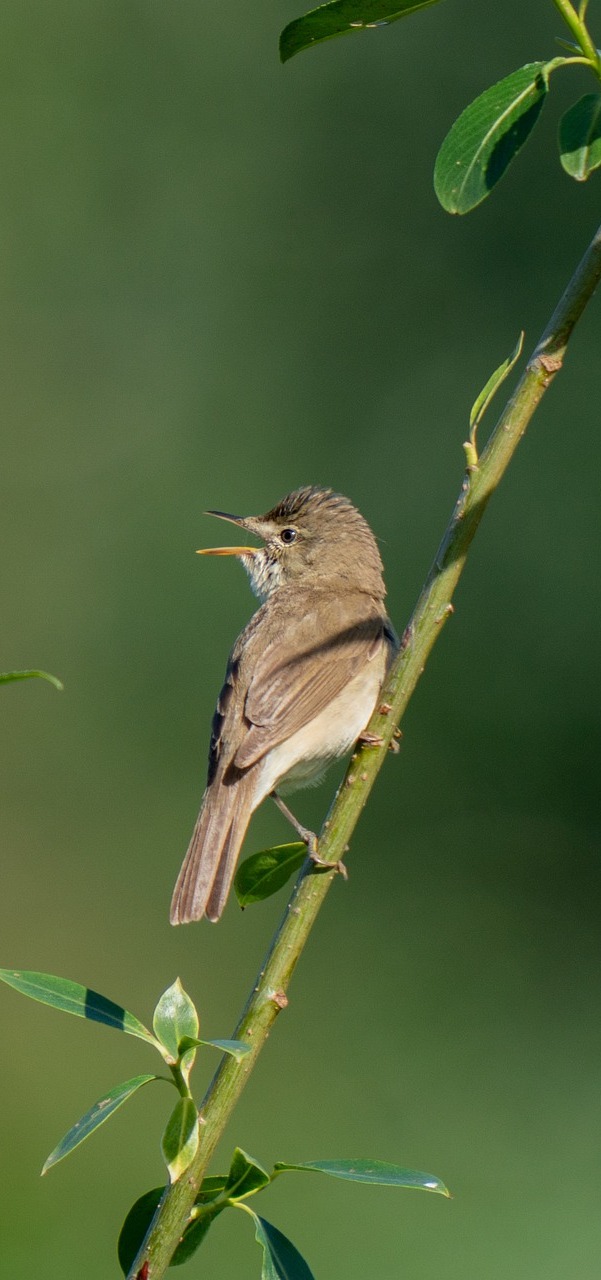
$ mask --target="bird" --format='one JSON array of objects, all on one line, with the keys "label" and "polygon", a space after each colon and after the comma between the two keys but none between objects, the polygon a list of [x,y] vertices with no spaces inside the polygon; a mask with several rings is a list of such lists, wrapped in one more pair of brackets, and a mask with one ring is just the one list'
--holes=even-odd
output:
[{"label": "bird", "polygon": [[376,539],[367,521],[349,499],[329,488],[305,486],[290,493],[264,515],[243,517],[216,510],[207,512],[262,540],[262,546],[225,546],[202,549],[199,554],[237,557],[249,575],[252,589],[262,602],[233,646],[212,723],[207,782],[199,815],[173,892],[170,920],[175,925],[206,918],[215,923],[223,912],[251,815],[268,795],[272,797],[308,847],[311,858],[320,862],[317,837],[298,822],[281,797],[291,791],[318,783],[330,763],[347,754],[364,731],[378,702],[381,686],[400,643],[386,611],[383,567]]}]

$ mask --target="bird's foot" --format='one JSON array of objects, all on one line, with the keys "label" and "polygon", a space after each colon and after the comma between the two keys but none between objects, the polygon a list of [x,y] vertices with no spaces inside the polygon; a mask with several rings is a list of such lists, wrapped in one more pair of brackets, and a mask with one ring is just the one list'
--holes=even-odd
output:
[{"label": "bird's foot", "polygon": [[320,869],[335,869],[341,875],[344,880],[348,880],[348,871],[346,866],[342,860],[330,861],[323,859],[317,854],[317,847],[313,850],[309,850],[309,856],[312,862]]},{"label": "bird's foot", "polygon": [[368,746],[377,747],[382,745],[385,739],[380,735],[367,731],[362,732],[357,739],[358,744]]}]

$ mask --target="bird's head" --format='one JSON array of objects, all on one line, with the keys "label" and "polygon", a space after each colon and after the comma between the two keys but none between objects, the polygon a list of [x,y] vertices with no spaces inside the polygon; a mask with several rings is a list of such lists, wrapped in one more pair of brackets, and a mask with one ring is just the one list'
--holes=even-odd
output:
[{"label": "bird's head", "polygon": [[381,599],[385,592],[382,574],[382,565],[376,541],[368,524],[349,500],[329,489],[304,487],[289,494],[265,515],[242,517],[219,511],[210,511],[206,513],[229,521],[263,541],[263,547],[229,546],[203,549],[199,554],[239,556],[250,577],[253,590],[263,601],[280,587],[295,584],[333,590],[359,590]]}]

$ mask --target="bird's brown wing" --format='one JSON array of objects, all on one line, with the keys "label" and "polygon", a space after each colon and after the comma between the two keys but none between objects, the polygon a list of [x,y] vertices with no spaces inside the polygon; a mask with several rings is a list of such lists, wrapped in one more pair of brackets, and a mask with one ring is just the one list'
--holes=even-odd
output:
[{"label": "bird's brown wing", "polygon": [[271,639],[255,658],[244,709],[249,728],[234,756],[235,767],[243,769],[255,763],[270,749],[291,736],[318,715],[378,653],[388,638],[386,619],[372,600],[361,593],[334,598],[312,592],[304,603],[296,597],[293,610],[289,612],[283,599],[281,625],[271,630]]}]

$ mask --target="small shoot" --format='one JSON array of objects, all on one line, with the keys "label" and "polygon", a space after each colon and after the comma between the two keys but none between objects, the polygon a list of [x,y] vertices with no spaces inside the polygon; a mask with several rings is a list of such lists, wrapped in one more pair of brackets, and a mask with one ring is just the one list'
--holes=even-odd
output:
[{"label": "small shoot", "polygon": [[478,428],[486,411],[499,388],[512,371],[522,352],[524,339],[524,333],[522,330],[512,354],[494,371],[477,397],[471,409],[469,423],[470,428],[469,439],[463,446],[466,456],[466,462],[468,471],[476,470],[478,463],[478,455],[476,441]]},{"label": "small shoot", "polygon": [[20,671],[4,672],[0,673],[0,684],[5,683],[34,678],[40,678],[52,684],[58,691],[64,691],[64,685],[56,676],[41,670],[22,670]]},{"label": "small shoot", "polygon": [[93,989],[57,976],[28,970],[0,969],[0,980],[32,999],[73,1015],[95,1021],[143,1040],[159,1052],[170,1071],[172,1077],[146,1073],[132,1078],[111,1088],[72,1126],[47,1158],[42,1171],[46,1172],[74,1150],[144,1085],[153,1080],[166,1080],[177,1089],[179,1097],[165,1129],[162,1142],[163,1152],[171,1181],[175,1181],[186,1170],[198,1147],[199,1135],[198,1112],[190,1093],[189,1078],[198,1047],[207,1045],[232,1056],[239,1062],[250,1050],[250,1046],[238,1040],[203,1040],[198,1038],[199,1020],[195,1006],[178,979],[163,993],[156,1006],[153,1020],[154,1034],[133,1014]]},{"label": "small shoot", "polygon": [[232,1204],[254,1194],[268,1186],[272,1179],[265,1169],[252,1157],[239,1148],[235,1148],[224,1192],[224,1194]]}]

